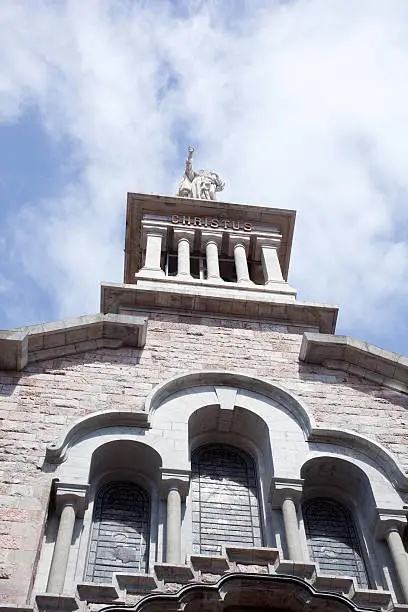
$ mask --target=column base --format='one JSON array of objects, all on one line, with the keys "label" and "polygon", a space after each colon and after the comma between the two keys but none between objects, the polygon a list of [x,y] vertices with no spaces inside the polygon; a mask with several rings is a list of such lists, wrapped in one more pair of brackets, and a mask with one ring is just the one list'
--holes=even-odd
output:
[{"label": "column base", "polygon": [[255,284],[254,282],[249,279],[240,279],[242,280],[237,280],[237,284],[247,286],[254,286]]},{"label": "column base", "polygon": [[223,284],[226,282],[219,276],[208,276],[205,280],[211,283],[216,283]]},{"label": "column base", "polygon": [[143,277],[145,276],[152,277],[161,278],[165,277],[165,272],[160,268],[152,268],[142,267],[139,272],[135,274],[135,278]]}]

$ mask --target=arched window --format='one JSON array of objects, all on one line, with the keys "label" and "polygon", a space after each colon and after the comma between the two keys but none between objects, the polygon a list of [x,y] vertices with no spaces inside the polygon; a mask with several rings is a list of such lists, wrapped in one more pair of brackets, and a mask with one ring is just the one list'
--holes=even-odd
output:
[{"label": "arched window", "polygon": [[131,482],[116,481],[103,486],[98,491],[95,502],[86,576],[87,581],[102,583],[110,583],[114,573],[119,572],[132,573],[148,571],[148,562],[150,531],[150,499],[148,493],[139,486]]},{"label": "arched window", "polygon": [[350,512],[341,504],[331,499],[323,498],[315,498],[303,504],[302,508],[309,551],[313,561],[318,562],[321,574],[339,575],[355,577],[360,587],[369,589],[368,578],[354,522]]},{"label": "arched window", "polygon": [[262,546],[256,475],[254,462],[247,453],[227,445],[208,445],[194,451],[191,458],[192,468],[193,553],[211,555],[222,555],[222,545],[248,547]]}]

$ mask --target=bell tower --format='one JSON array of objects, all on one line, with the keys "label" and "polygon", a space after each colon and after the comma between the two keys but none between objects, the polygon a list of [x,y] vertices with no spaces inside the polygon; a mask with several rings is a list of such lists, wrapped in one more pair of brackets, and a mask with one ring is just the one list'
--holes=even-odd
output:
[{"label": "bell tower", "polygon": [[184,175],[180,182],[177,196],[164,196],[128,193],[124,284],[102,284],[102,309],[103,313],[130,314],[135,309],[168,309],[179,312],[228,316],[243,316],[317,326],[321,332],[333,333],[337,315],[337,308],[296,301],[296,291],[287,282],[296,211],[216,201],[216,193],[223,190],[224,185],[217,173],[203,170],[196,172],[192,166],[193,150],[190,146]]}]

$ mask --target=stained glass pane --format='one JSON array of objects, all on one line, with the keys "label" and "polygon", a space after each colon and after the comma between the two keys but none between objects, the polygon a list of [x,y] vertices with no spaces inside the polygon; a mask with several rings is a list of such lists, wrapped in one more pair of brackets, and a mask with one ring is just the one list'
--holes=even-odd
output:
[{"label": "stained glass pane", "polygon": [[93,522],[86,577],[87,581],[102,583],[110,583],[114,573],[119,572],[133,573],[147,571],[149,546],[150,516],[150,502],[149,495],[140,487],[130,482],[114,482],[102,487],[98,492],[95,502]]},{"label": "stained glass pane", "polygon": [[364,588],[368,588],[368,578],[353,519],[349,511],[343,506],[334,500],[323,498],[315,498],[303,505],[303,513],[309,550],[313,560],[318,563],[321,574],[340,575],[356,577],[358,584]]},{"label": "stained glass pane", "polygon": [[252,547],[262,545],[256,476],[254,463],[250,456],[239,450],[226,445],[209,445],[198,449],[192,454],[192,489],[193,511],[193,552],[206,555],[222,555],[222,545]]}]

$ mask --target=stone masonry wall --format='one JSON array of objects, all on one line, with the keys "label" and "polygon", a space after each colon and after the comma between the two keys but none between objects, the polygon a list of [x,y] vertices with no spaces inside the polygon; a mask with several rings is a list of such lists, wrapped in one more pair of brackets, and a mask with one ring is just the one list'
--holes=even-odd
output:
[{"label": "stone masonry wall", "polygon": [[38,363],[25,369],[22,373],[0,372],[0,605],[26,603],[43,529],[52,475],[41,471],[46,445],[57,440],[65,429],[80,417],[93,411],[118,408],[141,409],[146,396],[154,386],[168,378],[191,370],[210,369],[238,370],[246,374],[263,377],[282,385],[305,400],[318,425],[351,429],[383,444],[408,470],[408,450],[405,442],[408,431],[408,396],[346,374],[299,363],[298,355],[304,328],[246,321],[223,321],[215,318],[156,314],[150,315],[146,347],[142,350],[130,349],[104,350]]}]

